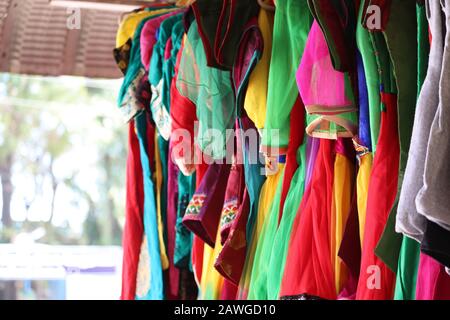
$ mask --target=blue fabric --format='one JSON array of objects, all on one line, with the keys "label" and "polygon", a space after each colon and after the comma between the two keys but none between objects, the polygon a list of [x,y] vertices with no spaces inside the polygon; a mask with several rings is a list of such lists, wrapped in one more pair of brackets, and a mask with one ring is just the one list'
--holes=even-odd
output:
[{"label": "blue fabric", "polygon": [[151,269],[150,272],[150,288],[148,293],[143,297],[136,297],[137,300],[160,300],[164,299],[164,289],[162,265],[161,261],[160,252],[156,205],[155,190],[152,178],[152,174],[148,154],[147,145],[148,147],[147,134],[147,120],[146,122],[147,113],[140,113],[136,118],[136,123],[137,135],[139,140],[140,150],[140,154],[143,172],[144,194],[144,216],[143,214],[145,236],[146,236]]},{"label": "blue fabric", "polygon": [[367,84],[366,79],[364,67],[362,58],[361,53],[357,49],[357,62],[358,78],[359,100],[360,111],[359,126],[359,136],[361,143],[371,151],[372,151],[372,146],[370,126],[370,122],[369,105]]}]

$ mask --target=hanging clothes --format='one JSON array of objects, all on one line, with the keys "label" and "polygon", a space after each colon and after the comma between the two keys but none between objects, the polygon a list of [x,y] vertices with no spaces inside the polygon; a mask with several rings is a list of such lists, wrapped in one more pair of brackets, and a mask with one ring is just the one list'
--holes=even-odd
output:
[{"label": "hanging clothes", "polygon": [[277,182],[276,191],[273,197],[273,201],[270,206],[263,224],[259,238],[257,241],[257,247],[255,253],[255,258],[253,263],[249,286],[249,290],[247,299],[252,300],[263,299],[267,299],[266,276],[265,270],[267,269],[267,259],[266,254],[270,255],[270,251],[266,248],[271,245],[273,240],[275,229],[271,226],[276,226],[278,218],[278,216],[282,186],[282,182],[284,174],[284,163],[282,172]]},{"label": "hanging clothes", "polygon": [[272,53],[269,75],[266,117],[262,138],[262,151],[269,155],[278,155],[286,153],[289,140],[289,116],[292,108],[298,95],[295,79],[295,72],[300,60],[313,19],[308,8],[307,0],[288,0],[284,1],[277,1],[274,22],[273,34]]},{"label": "hanging clothes", "polygon": [[450,84],[448,74],[450,71],[450,52],[449,48],[450,38],[450,1],[441,1],[441,6],[445,16],[445,23],[446,31],[441,74],[439,82],[439,101],[435,116],[431,125],[429,142],[427,152],[424,175],[424,185],[417,196],[416,203],[419,211],[429,220],[450,231],[450,215],[445,194],[442,190],[447,190],[448,181],[446,179],[446,174],[450,169],[449,165],[445,159],[449,152],[447,140],[450,136],[448,132],[447,124],[450,118],[450,99],[447,90]]},{"label": "hanging clothes", "polygon": [[[310,32],[303,57],[297,73],[297,81],[301,97],[305,105],[306,111],[308,112],[309,124],[306,130],[309,135],[319,138],[326,138],[335,139],[339,137],[353,137],[357,132],[357,122],[355,105],[352,93],[349,97],[349,92],[351,92],[351,82],[348,74],[333,70],[332,62],[325,38],[320,28],[319,24],[315,20]],[[328,90],[320,90],[321,87],[326,87]]]},{"label": "hanging clothes", "polygon": [[247,90],[245,97],[244,107],[247,114],[250,119],[258,129],[262,129],[264,126],[266,116],[266,112],[268,88],[268,79],[272,49],[273,35],[274,13],[261,7],[258,18],[258,25],[262,35],[264,47],[263,53],[261,59],[256,66],[253,72],[251,73]]},{"label": "hanging clothes", "polygon": [[292,231],[284,274],[280,292],[281,299],[309,300],[322,299],[336,299],[336,293],[334,273],[331,258],[330,238],[333,177],[334,157],[334,140],[322,139],[320,145],[312,178],[304,194]]},{"label": "hanging clothes", "polygon": [[446,43],[450,42],[450,0],[430,1],[392,0],[291,0],[271,2],[228,0],[199,0],[178,6],[164,4],[138,9],[126,15],[120,23],[113,55],[124,78],[118,97],[118,105],[128,126],[127,198],[121,299],[189,299],[378,300],[449,299],[450,232],[445,195],[448,168],[444,163],[448,135],[446,127],[449,56]]},{"label": "hanging clothes", "polygon": [[[122,285],[121,300],[134,300],[136,293],[136,282],[140,260],[141,246],[143,242],[144,232],[143,218],[144,196],[142,172],[142,167],[140,163],[140,155],[139,142],[136,135],[134,121],[129,122],[129,135],[128,142],[129,146],[127,162],[126,208],[126,221],[124,229],[123,242],[123,249],[124,251],[122,273]],[[148,286],[147,282],[144,286]],[[144,252],[147,252],[145,247]]]},{"label": "hanging clothes", "polygon": [[397,99],[396,95],[383,93],[382,100],[385,105],[386,111],[382,111],[382,121],[380,131],[380,137],[378,143],[378,149],[374,159],[368,195],[362,255],[361,268],[356,299],[368,300],[373,299],[381,300],[386,299],[392,299],[394,286],[394,274],[375,254],[374,250],[383,230],[389,214],[394,204],[397,188],[397,183],[399,160],[399,148],[397,122],[397,108],[396,103]]},{"label": "hanging clothes", "polygon": [[[412,154],[416,147],[414,142],[417,131],[420,125],[416,123],[419,116],[420,108],[419,102],[421,91],[426,80],[428,67],[428,60],[432,52],[430,52],[429,31],[427,13],[431,13],[426,3],[417,3],[416,10],[417,14],[418,34],[418,89],[417,87],[418,104],[416,110],[415,122],[413,131],[408,163],[406,169],[398,206],[396,222],[396,231],[400,233],[403,228],[406,230],[406,226],[402,228],[402,222],[405,218],[404,216],[408,207],[412,209],[411,218],[406,217],[407,220],[416,219],[419,215],[416,210],[415,201],[413,201],[413,205],[411,206],[410,200],[406,200],[408,188],[416,188],[422,186],[422,179],[417,180],[418,186],[409,185],[409,179],[420,170],[411,170],[413,157]],[[420,256],[420,244],[416,241],[410,238],[411,234],[408,236],[404,236],[400,253],[396,283],[395,296],[395,300],[414,300],[416,296],[416,288],[418,271]],[[434,24],[430,19],[430,25]],[[434,27],[429,28],[434,30]],[[424,154],[427,151],[423,150]]]}]

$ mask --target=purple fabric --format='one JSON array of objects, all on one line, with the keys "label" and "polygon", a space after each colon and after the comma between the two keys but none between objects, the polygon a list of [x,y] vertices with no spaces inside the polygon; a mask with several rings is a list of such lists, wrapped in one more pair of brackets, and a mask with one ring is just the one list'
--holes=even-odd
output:
[{"label": "purple fabric", "polygon": [[187,209],[182,222],[185,227],[191,231],[211,247],[214,248],[217,233],[225,196],[226,188],[231,166],[227,164],[212,163],[208,168]]},{"label": "purple fabric", "polygon": [[317,155],[320,143],[320,139],[311,137],[308,137],[306,154],[307,164],[306,172],[305,185],[306,186],[310,183],[310,179],[311,179],[314,167],[315,162]]},{"label": "purple fabric", "polygon": [[365,73],[362,57],[359,51],[357,49],[357,63],[358,79],[359,101],[359,111],[360,109],[359,118],[359,138],[361,143],[371,151],[372,149],[371,133],[370,128],[369,105],[368,96],[368,92]]}]

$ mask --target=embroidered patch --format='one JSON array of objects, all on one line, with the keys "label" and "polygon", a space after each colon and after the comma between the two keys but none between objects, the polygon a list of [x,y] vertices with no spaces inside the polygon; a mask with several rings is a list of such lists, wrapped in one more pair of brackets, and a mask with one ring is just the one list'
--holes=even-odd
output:
[{"label": "embroidered patch", "polygon": [[222,211],[220,226],[220,228],[224,228],[233,222],[238,212],[238,204],[237,199],[232,199],[234,200],[227,201],[224,205]]},{"label": "embroidered patch", "polygon": [[190,202],[186,210],[186,215],[198,215],[206,199],[206,194],[194,194],[194,195]]}]

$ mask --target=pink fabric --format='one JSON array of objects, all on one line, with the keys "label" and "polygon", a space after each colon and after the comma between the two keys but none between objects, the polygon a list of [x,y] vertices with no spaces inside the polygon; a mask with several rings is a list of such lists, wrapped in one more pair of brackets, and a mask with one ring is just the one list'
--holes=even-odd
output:
[{"label": "pink fabric", "polygon": [[302,59],[296,77],[301,97],[308,111],[311,106],[317,105],[327,108],[326,114],[336,114],[341,112],[334,110],[338,107],[347,106],[352,106],[352,101],[345,96],[345,82],[344,73],[334,70],[330,54],[327,45],[326,40],[317,22],[318,21],[314,21],[310,32]]},{"label": "pink fabric", "polygon": [[141,34],[140,40],[141,52],[141,60],[144,67],[146,71],[148,71],[152,53],[153,53],[153,48],[157,40],[156,36],[156,32],[162,22],[169,17],[177,14],[182,11],[177,10],[151,19],[147,21],[143,27]]},{"label": "pink fabric", "polygon": [[450,276],[445,272],[445,267],[432,258],[422,253],[420,259],[416,289],[416,300],[450,300]]}]

